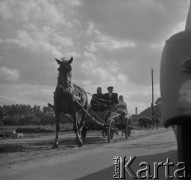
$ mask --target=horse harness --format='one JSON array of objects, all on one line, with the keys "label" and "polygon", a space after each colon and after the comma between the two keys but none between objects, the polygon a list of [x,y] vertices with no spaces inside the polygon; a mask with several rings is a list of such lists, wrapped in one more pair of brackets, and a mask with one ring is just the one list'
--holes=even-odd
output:
[{"label": "horse harness", "polygon": [[81,112],[83,107],[85,106],[85,102],[83,100],[83,93],[84,95],[86,94],[85,90],[75,84],[71,82],[72,81],[66,78],[65,78],[60,82],[68,82],[66,83],[62,83],[58,85],[58,88],[61,88],[63,93],[71,93],[73,98],[73,101],[76,102],[77,102],[77,104],[81,107],[79,111],[77,112]]}]

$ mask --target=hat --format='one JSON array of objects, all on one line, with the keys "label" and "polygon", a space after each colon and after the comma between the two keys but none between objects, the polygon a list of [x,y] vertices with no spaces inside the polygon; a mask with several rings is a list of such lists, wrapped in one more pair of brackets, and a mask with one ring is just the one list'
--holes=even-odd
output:
[{"label": "hat", "polygon": [[110,86],[106,89],[110,90],[108,89],[113,89],[113,86]]}]

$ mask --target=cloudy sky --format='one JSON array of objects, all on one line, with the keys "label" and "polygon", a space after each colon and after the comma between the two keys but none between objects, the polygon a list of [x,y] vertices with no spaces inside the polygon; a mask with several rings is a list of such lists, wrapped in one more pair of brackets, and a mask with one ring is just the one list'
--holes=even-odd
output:
[{"label": "cloudy sky", "polygon": [[154,68],[154,81],[155,99],[160,96],[159,85],[160,62],[161,54],[165,41],[174,33],[184,30],[189,6],[189,0],[0,0],[0,105],[9,104],[37,104],[42,106],[53,102],[53,93],[56,85],[57,77],[57,65],[54,59],[63,57],[67,58],[74,57],[73,66],[73,81],[89,92],[93,94],[100,85],[105,93],[107,86],[112,85],[116,93],[123,94],[130,113],[134,113],[134,110],[137,105],[139,112],[150,106],[151,100],[151,68]]}]

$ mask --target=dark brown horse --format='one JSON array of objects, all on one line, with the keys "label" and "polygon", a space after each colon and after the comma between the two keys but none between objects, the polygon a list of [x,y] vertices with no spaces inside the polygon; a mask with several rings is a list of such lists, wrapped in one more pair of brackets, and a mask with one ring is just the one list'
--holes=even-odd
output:
[{"label": "dark brown horse", "polygon": [[71,82],[72,70],[71,64],[73,60],[73,56],[69,61],[63,59],[62,57],[62,60],[55,59],[59,65],[58,71],[59,71],[57,84],[54,95],[54,102],[56,121],[56,134],[55,141],[53,147],[53,148],[57,148],[59,143],[58,138],[58,133],[60,129],[60,125],[59,121],[62,114],[67,114],[71,115],[73,122],[73,129],[76,134],[76,139],[78,146],[82,146],[83,145],[82,132],[84,125],[85,113],[83,109],[87,110],[88,106],[88,101],[86,92],[81,88],[77,86]]}]

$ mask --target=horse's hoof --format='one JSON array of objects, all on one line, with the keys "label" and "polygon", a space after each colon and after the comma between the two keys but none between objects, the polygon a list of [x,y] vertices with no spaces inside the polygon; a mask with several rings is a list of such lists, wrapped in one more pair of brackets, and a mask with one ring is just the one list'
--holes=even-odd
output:
[{"label": "horse's hoof", "polygon": [[83,145],[83,143],[82,142],[78,142],[78,147],[82,147]]},{"label": "horse's hoof", "polygon": [[57,143],[56,145],[55,143],[52,147],[52,149],[57,149],[58,147]]}]

